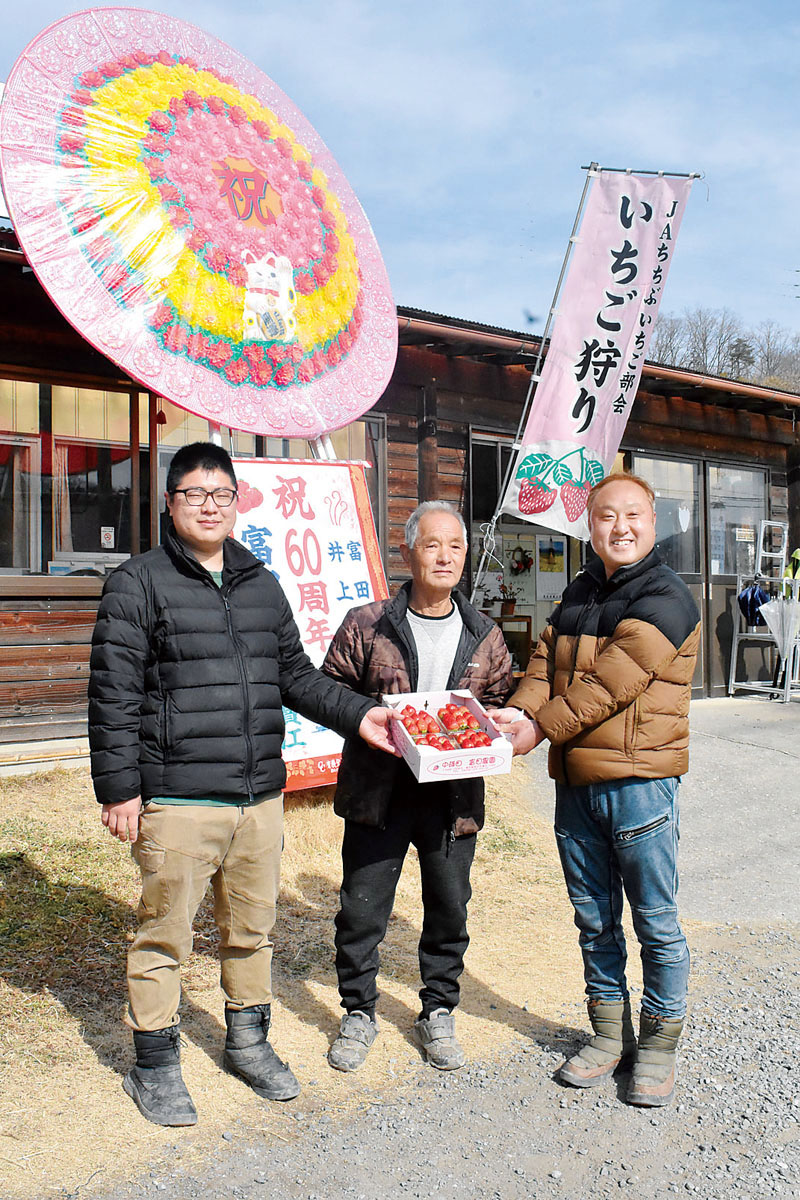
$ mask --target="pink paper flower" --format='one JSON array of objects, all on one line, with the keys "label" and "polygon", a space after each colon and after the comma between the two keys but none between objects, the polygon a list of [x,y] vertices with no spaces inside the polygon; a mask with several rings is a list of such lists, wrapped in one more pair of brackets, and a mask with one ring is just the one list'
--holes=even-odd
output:
[{"label": "pink paper flower", "polygon": [[104,80],[102,75],[96,71],[87,71],[81,75],[80,82],[83,87],[93,89],[102,86]]},{"label": "pink paper flower", "polygon": [[216,115],[221,115],[225,110],[225,105],[221,98],[214,96],[206,97],[206,106],[210,112]]}]

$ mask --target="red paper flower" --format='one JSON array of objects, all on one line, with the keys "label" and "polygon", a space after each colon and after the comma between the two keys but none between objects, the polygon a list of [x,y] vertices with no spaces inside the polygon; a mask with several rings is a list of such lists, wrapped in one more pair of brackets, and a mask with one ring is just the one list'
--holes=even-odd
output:
[{"label": "red paper flower", "polygon": [[213,342],[209,340],[207,353],[207,357],[212,366],[221,369],[232,356],[232,349],[230,345],[224,342]]},{"label": "red paper flower", "polygon": [[169,203],[179,202],[181,195],[179,189],[169,182],[164,182],[158,185],[158,191],[163,201]]},{"label": "red paper flower", "polygon": [[205,357],[207,352],[207,342],[201,333],[194,333],[189,336],[187,343],[187,352],[190,358],[196,361]]},{"label": "red paper flower", "polygon": [[73,92],[70,98],[73,103],[86,106],[93,102],[92,94],[87,89],[78,89]]},{"label": "red paper flower", "polygon": [[188,337],[185,330],[179,325],[172,325],[164,335],[164,346],[169,350],[175,353],[182,353],[187,347],[188,341]]},{"label": "red paper flower", "polygon": [[263,346],[259,343],[248,343],[243,350],[243,354],[251,364],[263,363],[264,359],[264,351]]},{"label": "red paper flower", "polygon": [[83,87],[93,89],[101,86],[104,81],[103,77],[98,71],[86,71],[80,78],[80,82]]},{"label": "red paper flower", "polygon": [[268,140],[270,136],[270,129],[266,122],[259,120],[252,121],[251,127],[258,135],[263,140]]},{"label": "red paper flower", "polygon": [[189,107],[184,99],[179,97],[173,96],[170,100],[168,106],[169,111],[173,116],[178,117],[186,115]]},{"label": "red paper flower", "polygon": [[288,347],[282,343],[275,343],[267,349],[267,353],[270,359],[275,363],[281,363],[288,357]]},{"label": "red paper flower", "polygon": [[243,265],[235,265],[230,267],[228,274],[228,279],[233,286],[240,287],[246,287],[247,283],[247,273]]},{"label": "red paper flower", "polygon": [[307,359],[298,365],[297,374],[298,381],[305,383],[311,382],[314,377],[315,372],[311,360]]},{"label": "red paper flower", "polygon": [[161,302],[157,307],[151,319],[150,323],[154,328],[159,329],[166,325],[171,323],[173,319],[173,312],[171,308]]},{"label": "red paper flower", "polygon": [[222,272],[228,263],[228,256],[225,251],[217,247],[213,247],[207,254],[207,262],[210,269],[216,272]]},{"label": "red paper flower", "polygon": [[173,57],[167,52],[162,50],[156,57],[156,61],[160,62],[164,66],[173,66]]},{"label": "red paper flower", "polygon": [[251,363],[250,370],[250,377],[253,383],[262,386],[267,384],[271,381],[273,371],[272,364],[268,361],[261,361],[263,362]]},{"label": "red paper flower", "polygon": [[194,108],[198,108],[202,107],[203,101],[201,95],[196,91],[191,89],[184,92],[183,99],[187,109]]},{"label": "red paper flower", "polygon": [[290,364],[284,364],[275,371],[274,380],[278,385],[283,386],[289,385],[293,382],[295,373],[294,366]]},{"label": "red paper flower", "polygon": [[196,252],[202,249],[206,242],[207,238],[205,232],[195,229],[190,235],[187,240],[187,246],[192,250]]},{"label": "red paper flower", "polygon": [[120,78],[124,73],[124,68],[118,61],[112,61],[101,65],[100,70],[101,74],[107,79]]},{"label": "red paper flower", "polygon": [[300,294],[307,295],[311,294],[315,289],[315,283],[314,278],[305,272],[299,272],[295,274],[294,285],[295,291]]},{"label": "red paper flower", "polygon": [[247,124],[248,120],[246,112],[239,105],[230,105],[228,111],[228,115],[230,119],[235,126],[241,126]]},{"label": "red paper flower", "polygon": [[185,228],[191,221],[190,215],[182,208],[171,208],[168,214],[169,220],[173,227],[179,229]]},{"label": "red paper flower", "polygon": [[62,132],[59,138],[59,145],[61,149],[69,153],[76,153],[84,147],[86,139],[84,135],[70,132]]},{"label": "red paper flower", "polygon": [[108,289],[113,289],[121,286],[129,279],[129,272],[122,264],[116,263],[111,263],[106,266],[102,272],[101,278]]},{"label": "red paper flower", "polygon": [[172,128],[172,121],[170,116],[166,113],[159,111],[153,111],[148,118],[148,123],[152,129],[161,133],[169,132]]},{"label": "red paper flower", "polygon": [[300,159],[297,164],[297,170],[300,177],[306,181],[310,181],[312,174],[312,168],[311,163],[304,159]]},{"label": "red paper flower", "polygon": [[164,151],[167,147],[167,141],[161,133],[151,132],[143,139],[142,145],[147,149],[157,153]]},{"label": "red paper flower", "polygon": [[206,98],[206,108],[212,113],[216,115],[220,115],[224,113],[225,109],[224,101],[216,96],[211,96]]},{"label": "red paper flower", "polygon": [[242,383],[248,376],[248,364],[240,358],[230,362],[225,367],[225,376],[233,383]]}]

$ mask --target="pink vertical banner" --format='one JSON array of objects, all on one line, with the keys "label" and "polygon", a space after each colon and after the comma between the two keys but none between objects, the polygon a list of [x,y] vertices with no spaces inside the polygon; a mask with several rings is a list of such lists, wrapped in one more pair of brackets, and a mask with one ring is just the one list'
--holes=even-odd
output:
[{"label": "pink vertical banner", "polygon": [[605,475],[614,461],[633,403],[693,178],[597,171],[594,177],[555,316],[554,328],[512,478],[500,510],[583,539],[589,537],[585,511],[589,489]]}]

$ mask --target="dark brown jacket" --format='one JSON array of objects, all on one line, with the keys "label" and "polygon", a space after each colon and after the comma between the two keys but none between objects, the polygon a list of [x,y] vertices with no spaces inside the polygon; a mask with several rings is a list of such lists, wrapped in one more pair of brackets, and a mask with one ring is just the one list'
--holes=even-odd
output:
[{"label": "dark brown jacket", "polygon": [[550,741],[549,772],[556,781],[577,785],[631,777],[660,778],[683,775],[688,768],[689,708],[691,684],[700,637],[699,614],[686,584],[664,563],[655,549],[642,562],[620,569],[608,580],[602,562],[593,562],[567,587],[531,658],[525,676],[510,702],[535,718]]},{"label": "dark brown jacket", "polygon": [[[418,664],[414,639],[406,617],[411,585],[407,582],[393,599],[374,602],[350,611],[334,637],[322,666],[323,672],[362,695],[374,698],[416,691],[418,676]],[[482,778],[417,785],[404,761],[369,748],[360,738],[350,738],[345,741],[334,803],[336,813],[349,820],[383,828],[393,790],[416,786],[445,789],[455,836],[473,833],[482,827],[484,815]],[[511,660],[499,627],[476,610],[457,589],[452,595],[464,623],[447,686],[453,689],[468,689],[487,706],[502,707],[512,686]]]}]

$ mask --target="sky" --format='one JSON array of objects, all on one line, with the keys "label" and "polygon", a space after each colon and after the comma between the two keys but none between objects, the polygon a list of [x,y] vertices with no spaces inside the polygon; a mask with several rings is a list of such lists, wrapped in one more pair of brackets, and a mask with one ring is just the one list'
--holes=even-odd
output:
[{"label": "sky", "polygon": [[[750,328],[770,319],[793,331],[800,329],[800,247],[795,248],[800,172],[798,145],[800,13],[796,0],[687,0],[548,0],[403,0],[295,0],[282,6],[247,0],[180,0],[147,6],[198,24],[252,60],[283,89],[325,140],[367,213],[382,251],[397,304],[514,329],[542,332],[585,179],[581,168],[594,160],[601,166],[703,173],[693,186],[662,303],[662,312],[676,315],[698,306],[731,310]],[[0,80],[31,39],[48,24],[84,6],[29,0],[4,11]]]}]

